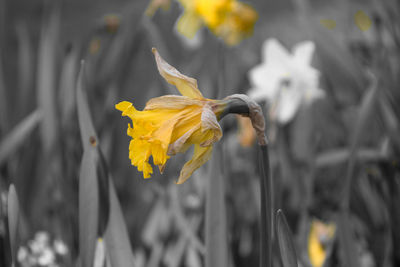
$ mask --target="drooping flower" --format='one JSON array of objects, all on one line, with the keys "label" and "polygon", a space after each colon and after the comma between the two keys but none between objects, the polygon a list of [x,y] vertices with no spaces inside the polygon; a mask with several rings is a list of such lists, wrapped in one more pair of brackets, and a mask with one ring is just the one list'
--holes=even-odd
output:
[{"label": "drooping flower", "polygon": [[182,95],[168,95],[155,98],[148,101],[143,111],[137,111],[130,102],[123,101],[116,105],[116,109],[122,111],[122,116],[128,116],[132,121],[132,126],[128,125],[127,133],[132,139],[129,146],[129,155],[132,165],[136,166],[139,171],[143,172],[144,178],[149,178],[154,171],[149,161],[152,156],[153,165],[157,165],[162,172],[170,156],[186,151],[190,146],[194,145],[194,154],[191,160],[184,165],[179,176],[177,183],[180,184],[187,180],[195,170],[205,163],[211,157],[212,145],[222,137],[222,131],[217,118],[223,112],[225,104],[221,101],[204,98],[199,90],[195,79],[185,76],[162,59],[157,50],[153,48],[158,70],[162,77],[169,83],[175,86]]},{"label": "drooping flower", "polygon": [[323,264],[326,258],[327,252],[327,248],[330,244],[332,240],[335,233],[336,227],[334,223],[326,224],[316,219],[312,220],[311,228],[309,233],[308,242],[308,252],[310,261],[313,267],[319,267],[323,266]]},{"label": "drooping flower", "polygon": [[324,95],[324,91],[319,88],[319,71],[310,65],[315,48],[314,43],[310,41],[302,42],[295,46],[292,54],[288,51],[275,39],[269,39],[263,44],[262,53],[262,63],[252,69],[249,73],[249,78],[252,85],[249,95],[256,100],[265,100],[269,105],[269,115],[272,120],[281,124],[285,124],[292,120],[301,105],[308,104]]},{"label": "drooping flower", "polygon": [[252,34],[254,25],[258,17],[257,12],[250,6],[235,0],[179,0],[185,10],[177,22],[177,31],[191,40],[193,38],[201,27],[205,26],[209,28],[211,32],[220,37],[229,45],[235,45],[245,38]]}]

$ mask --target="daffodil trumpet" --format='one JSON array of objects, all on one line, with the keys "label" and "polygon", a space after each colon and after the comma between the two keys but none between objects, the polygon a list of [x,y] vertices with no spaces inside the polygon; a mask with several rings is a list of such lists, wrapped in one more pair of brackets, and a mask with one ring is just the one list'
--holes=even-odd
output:
[{"label": "daffodil trumpet", "polygon": [[[196,80],[182,74],[162,59],[157,50],[152,48],[160,75],[169,83],[177,88],[181,95],[167,95],[154,98],[148,101],[143,111],[136,110],[132,103],[125,101],[118,103],[115,107],[122,112],[122,116],[127,116],[133,121],[128,126],[127,134],[132,138],[129,147],[129,156],[132,164],[142,173],[144,178],[149,178],[154,171],[149,161],[151,156],[154,165],[158,166],[161,173],[170,157],[178,153],[183,153],[194,144],[194,155],[183,167],[177,182],[179,184],[183,183],[191,176],[193,172],[206,162],[211,156],[213,144],[222,138],[222,130],[218,121],[228,113],[238,113],[248,116],[252,116],[254,108],[247,103],[253,103],[248,97],[236,95],[220,100],[208,99],[203,96],[198,88]],[[264,119],[257,118],[262,124],[261,131],[264,132]],[[260,109],[255,114],[262,114]]]}]

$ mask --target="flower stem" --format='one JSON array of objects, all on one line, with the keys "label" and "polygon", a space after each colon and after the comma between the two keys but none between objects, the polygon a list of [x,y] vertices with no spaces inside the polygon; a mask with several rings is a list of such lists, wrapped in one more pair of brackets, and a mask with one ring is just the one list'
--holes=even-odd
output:
[{"label": "flower stem", "polygon": [[270,267],[272,263],[272,182],[270,172],[269,156],[268,149],[268,145],[260,145],[261,152],[260,163],[261,173],[260,180],[261,210],[260,214],[261,218],[260,233],[260,267]]}]

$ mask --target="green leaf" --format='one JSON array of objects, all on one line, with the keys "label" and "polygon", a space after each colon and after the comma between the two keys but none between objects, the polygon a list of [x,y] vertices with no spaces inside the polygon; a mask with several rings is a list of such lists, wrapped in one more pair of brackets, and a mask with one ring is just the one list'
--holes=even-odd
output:
[{"label": "green leaf", "polygon": [[111,266],[115,267],[136,266],[133,256],[131,245],[129,240],[129,236],[120,205],[111,176],[110,177],[110,184],[109,188],[110,192],[110,217],[107,230],[106,230],[104,238],[105,240],[109,258],[110,258]]},{"label": "green leaf", "polygon": [[97,146],[98,140],[96,132],[94,127],[89,108],[87,99],[86,86],[86,80],[85,74],[84,63],[82,60],[81,64],[81,68],[78,76],[76,96],[77,102],[78,118],[82,144],[84,149],[88,151],[93,150]]},{"label": "green leaf", "polygon": [[82,63],[81,69],[79,74],[76,94],[77,98],[78,117],[81,135],[84,151],[81,167],[79,187],[79,207],[80,253],[83,266],[92,266],[94,257],[95,248],[97,237],[104,235],[109,219],[110,202],[109,191],[109,179],[106,164],[103,156],[98,147],[98,139],[95,131],[87,102],[87,98],[85,89],[84,64]]},{"label": "green leaf", "polygon": [[[82,175],[80,183],[83,183],[80,187],[80,207],[82,207],[82,211],[80,215],[80,226],[84,232],[79,233],[85,235],[80,237],[80,241],[85,248],[81,248],[82,266],[92,266],[95,248],[96,236],[104,236],[105,246],[112,266],[116,267],[135,266],[128,233],[112,179],[107,169],[107,165],[98,144],[98,140],[91,117],[87,102],[87,98],[85,88],[84,65],[83,62],[81,68],[78,78],[77,93],[77,102],[79,123],[81,132],[81,138],[84,149],[84,155],[81,168],[86,171],[87,175]],[[90,198],[92,203],[81,203],[85,198]],[[98,225],[97,229],[92,225]]]},{"label": "green leaf", "polygon": [[73,112],[76,102],[76,98],[75,94],[76,92],[75,88],[76,84],[75,84],[78,72],[78,62],[77,58],[78,56],[76,51],[71,47],[66,48],[68,49],[66,53],[62,67],[60,78],[60,86],[59,97],[60,109],[61,121],[64,123],[68,123],[68,120]]},{"label": "green leaf", "polygon": [[16,258],[18,246],[19,246],[18,241],[18,234],[19,212],[19,203],[17,194],[15,188],[13,184],[11,184],[9,188],[8,195],[7,205],[8,223],[9,238],[13,265],[14,267],[16,263]]},{"label": "green leaf", "polygon": [[52,13],[49,19],[45,21],[42,30],[39,48],[38,60],[37,89],[38,104],[43,114],[43,119],[41,123],[41,134],[44,151],[49,152],[54,145],[57,139],[57,128],[58,130],[57,121],[57,113],[55,100],[56,58],[56,53],[59,29],[60,19],[60,11],[56,8]]},{"label": "green leaf", "polygon": [[227,226],[226,217],[225,192],[223,176],[221,172],[221,161],[222,153],[220,144],[217,144],[214,148],[212,159],[207,182],[205,227],[205,238],[206,250],[205,267],[212,267],[216,266],[223,267],[227,267],[228,265]]},{"label": "green leaf", "polygon": [[82,263],[81,266],[93,266],[94,254],[98,231],[99,199],[98,186],[96,168],[96,150],[85,150],[83,156],[81,166],[79,182],[79,241],[80,255]]},{"label": "green leaf", "polygon": [[18,84],[19,88],[18,93],[18,100],[19,110],[20,114],[25,114],[30,106],[32,106],[31,102],[33,90],[33,81],[35,72],[34,69],[34,55],[33,48],[27,27],[26,22],[18,21],[16,27],[16,34],[18,46]]},{"label": "green leaf", "polygon": [[24,142],[28,141],[28,137],[35,128],[41,119],[42,118],[41,114],[39,110],[35,110],[18,124],[10,133],[6,135],[0,144],[0,165],[6,161],[8,157],[20,147]]},{"label": "green leaf", "polygon": [[285,216],[282,210],[278,210],[276,214],[276,230],[277,236],[280,252],[282,262],[284,267],[298,267],[296,252],[291,232]]}]

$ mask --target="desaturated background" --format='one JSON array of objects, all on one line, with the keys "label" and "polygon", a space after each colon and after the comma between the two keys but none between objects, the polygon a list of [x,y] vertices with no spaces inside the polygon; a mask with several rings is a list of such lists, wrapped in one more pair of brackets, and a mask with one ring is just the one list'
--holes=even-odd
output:
[{"label": "desaturated background", "polygon": [[[137,109],[142,109],[148,99],[161,95],[178,93],[159,76],[151,50],[154,46],[168,62],[182,72],[197,79],[203,95],[210,98],[224,97],[236,93],[245,93],[251,88],[247,72],[261,62],[261,46],[267,38],[277,38],[289,51],[298,41],[313,40],[317,47],[311,64],[320,71],[320,86],[327,95],[305,109],[300,109],[292,122],[279,128],[277,138],[270,144],[271,170],[274,183],[274,209],[282,208],[292,230],[300,266],[320,266],[310,262],[309,246],[312,221],[319,220],[334,225],[335,233],[318,236],[323,254],[329,254],[324,266],[346,266],[348,242],[360,266],[400,266],[400,219],[399,118],[400,4],[395,1],[248,1],[259,14],[253,35],[234,47],[225,46],[206,29],[202,29],[202,41],[197,49],[188,48],[173,28],[182,10],[177,1],[172,1],[168,11],[158,10],[152,18],[143,15],[149,1],[129,0],[100,1],[84,0],[54,1],[28,0],[0,0],[0,188],[2,207],[0,211],[0,265],[5,267],[9,259],[7,216],[8,185],[14,184],[19,200],[18,240],[15,248],[27,247],[38,231],[44,231],[50,239],[63,240],[69,252],[57,259],[58,265],[20,265],[25,266],[75,266],[79,251],[79,217],[79,176],[83,151],[76,109],[76,85],[81,60],[85,61],[85,76],[88,104],[104,158],[118,195],[137,266],[204,266],[205,244],[206,200],[216,201],[217,212],[224,215],[223,224],[210,225],[217,231],[225,231],[229,266],[257,266],[259,251],[259,165],[257,144],[245,148],[239,144],[236,118],[230,115],[222,121],[224,136],[218,145],[222,153],[203,166],[183,185],[174,185],[184,162],[190,158],[191,152],[171,158],[163,176],[155,168],[153,178],[145,180],[130,162],[128,155],[129,138],[126,134],[127,121],[113,106],[121,100],[132,101]],[[347,224],[351,226],[350,238],[340,231],[341,196],[350,178],[350,197]],[[363,10],[372,20],[371,30],[363,32],[355,25],[353,17],[358,10]],[[209,194],[207,183],[213,175],[222,175],[224,187],[217,196]],[[328,29],[319,23],[322,18],[336,20],[335,29]],[[278,248],[274,247],[274,266],[281,265]]]}]

